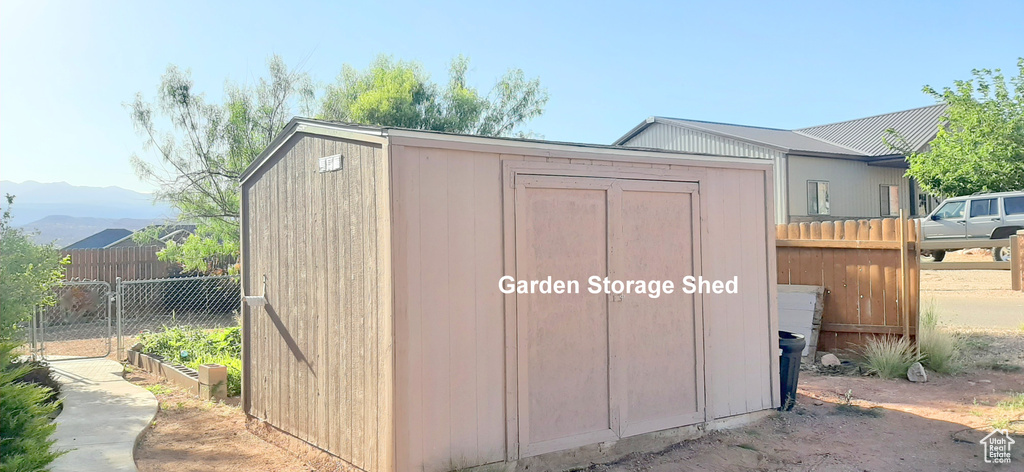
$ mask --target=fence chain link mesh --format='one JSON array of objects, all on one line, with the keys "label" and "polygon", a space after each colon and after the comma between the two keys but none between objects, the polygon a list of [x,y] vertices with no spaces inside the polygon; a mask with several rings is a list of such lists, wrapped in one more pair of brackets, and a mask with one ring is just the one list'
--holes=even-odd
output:
[{"label": "fence chain link mesh", "polygon": [[38,307],[30,340],[32,349],[48,360],[72,358],[104,357],[115,353],[119,359],[124,358],[124,350],[133,347],[141,333],[162,331],[169,328],[186,327],[202,329],[236,326],[241,299],[240,280],[238,276],[207,276],[125,281],[119,280],[113,288],[105,281],[71,281],[60,284],[55,290],[56,305],[48,307]]},{"label": "fence chain link mesh", "polygon": [[120,335],[124,349],[132,348],[141,333],[162,331],[169,328],[184,327],[207,329],[229,327],[237,324],[237,316],[241,300],[240,280],[238,276],[212,276],[208,277],[173,278],[152,280],[121,281],[118,287],[118,311],[120,318]]}]

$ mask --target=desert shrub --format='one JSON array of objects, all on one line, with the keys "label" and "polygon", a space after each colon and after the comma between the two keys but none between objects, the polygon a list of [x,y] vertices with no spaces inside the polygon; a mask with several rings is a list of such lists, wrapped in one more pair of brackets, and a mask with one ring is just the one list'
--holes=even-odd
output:
[{"label": "desert shrub", "polygon": [[913,347],[906,338],[890,336],[869,337],[863,351],[863,363],[870,373],[874,373],[883,378],[896,378],[905,377],[910,366],[921,359],[914,351]]},{"label": "desert shrub", "polygon": [[168,361],[196,369],[202,364],[216,363],[227,367],[227,392],[229,396],[239,395],[241,391],[241,333],[239,325],[227,328],[207,330],[188,327],[171,327],[155,333],[143,333],[140,337],[140,341],[143,345],[143,352],[162,356]]},{"label": "desert shrub", "polygon": [[27,364],[13,365],[12,360],[15,345],[8,343],[0,345],[0,470],[13,472],[18,471],[32,472],[45,469],[49,464],[63,453],[52,448],[55,440],[49,439],[57,427],[49,418],[57,409],[57,402],[46,402],[51,393],[49,389],[32,383],[20,381],[32,368]]},{"label": "desert shrub", "polygon": [[960,351],[960,341],[957,336],[935,326],[928,326],[922,325],[918,338],[918,346],[922,358],[921,362],[928,369],[936,372],[948,374],[957,371]]}]

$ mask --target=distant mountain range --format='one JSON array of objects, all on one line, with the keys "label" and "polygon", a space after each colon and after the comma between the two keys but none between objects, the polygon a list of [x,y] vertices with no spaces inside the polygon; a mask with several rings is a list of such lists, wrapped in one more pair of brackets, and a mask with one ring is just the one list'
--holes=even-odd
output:
[{"label": "distant mountain range", "polygon": [[[0,195],[11,194],[16,196],[12,212],[12,224],[37,233],[35,240],[41,243],[55,242],[59,246],[65,246],[107,228],[139,229],[147,225],[175,219],[176,213],[166,204],[154,204],[151,195],[117,187],[99,187],[77,186],[62,182],[52,183],[0,181]],[[2,205],[6,210],[6,200]]]}]

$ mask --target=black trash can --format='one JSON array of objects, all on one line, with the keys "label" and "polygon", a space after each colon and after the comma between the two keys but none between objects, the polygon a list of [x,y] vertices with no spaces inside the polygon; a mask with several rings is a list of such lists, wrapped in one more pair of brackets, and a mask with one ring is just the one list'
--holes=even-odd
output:
[{"label": "black trash can", "polygon": [[795,405],[799,372],[801,361],[802,352],[806,344],[805,337],[800,334],[784,331],[779,331],[779,346],[781,350],[780,363],[780,384],[782,404],[779,411],[789,411]]}]

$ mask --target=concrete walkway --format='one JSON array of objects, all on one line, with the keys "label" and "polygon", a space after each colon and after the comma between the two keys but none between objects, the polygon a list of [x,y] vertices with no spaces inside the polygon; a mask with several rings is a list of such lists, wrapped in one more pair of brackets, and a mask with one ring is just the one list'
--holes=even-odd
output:
[{"label": "concrete walkway", "polygon": [[137,471],[132,452],[137,439],[154,418],[158,408],[158,402],[152,393],[123,379],[121,374],[123,369],[120,363],[107,359],[92,359],[88,360],[64,360],[50,363],[62,385],[64,408],[56,420],[57,428],[54,436],[56,449],[71,450],[52,464],[52,472],[77,471],[81,472],[120,471]]}]

